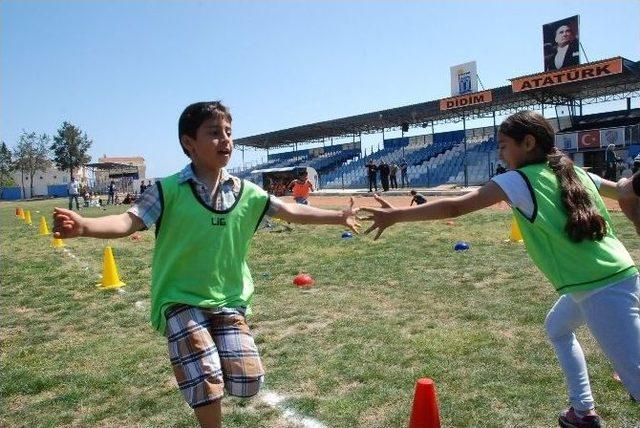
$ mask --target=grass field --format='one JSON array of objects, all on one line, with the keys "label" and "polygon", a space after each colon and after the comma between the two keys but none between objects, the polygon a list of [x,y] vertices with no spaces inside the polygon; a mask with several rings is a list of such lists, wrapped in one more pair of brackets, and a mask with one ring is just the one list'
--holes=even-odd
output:
[{"label": "grass field", "polygon": [[[254,239],[249,262],[256,285],[253,316],[250,321],[267,373],[264,389],[286,396],[285,405],[330,427],[402,427],[407,425],[416,378],[432,377],[436,382],[444,427],[551,427],[556,425],[556,414],[567,405],[562,375],[543,331],[544,317],[556,298],[551,286],[530,262],[522,245],[506,242],[510,221],[510,212],[488,210],[458,219],[452,227],[443,221],[393,226],[377,243],[364,236],[342,241],[339,227],[295,226],[294,231],[277,233],[261,230]],[[148,310],[153,231],[142,232],[142,240],[123,239],[111,241],[122,280],[128,284],[121,293],[97,290],[105,241],[90,239],[67,240],[67,252],[50,248],[51,237],[37,236],[37,222],[42,214],[49,216],[55,203],[66,206],[66,200],[21,203],[22,208],[31,210],[34,226],[30,228],[14,216],[15,203],[0,203],[2,280],[0,426],[114,426],[181,427],[196,426],[195,419],[176,388],[168,361],[165,340],[150,329]],[[578,333],[587,355],[594,393],[608,427],[639,427],[640,407],[631,403],[621,385],[612,380],[610,366],[587,331]],[[260,400],[223,399],[224,427],[287,427],[296,426]],[[640,260],[637,236],[619,213],[612,214],[620,236],[636,260]],[[301,269],[311,274],[318,284],[308,292],[296,289],[290,281]],[[456,253],[451,248],[458,239],[472,243],[471,251]],[[106,212],[90,207],[84,215],[100,215]],[[115,206],[105,213],[120,212],[125,208]]]}]

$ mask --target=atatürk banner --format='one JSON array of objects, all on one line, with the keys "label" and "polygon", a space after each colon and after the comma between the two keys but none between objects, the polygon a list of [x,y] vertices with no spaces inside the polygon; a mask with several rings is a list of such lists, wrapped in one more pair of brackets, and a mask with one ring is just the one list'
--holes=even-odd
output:
[{"label": "atat\u00fcrk banner", "polygon": [[514,93],[543,88],[569,83],[576,82],[622,73],[622,58],[616,58],[607,60],[547,73],[543,73],[520,78],[512,79],[512,90]]}]

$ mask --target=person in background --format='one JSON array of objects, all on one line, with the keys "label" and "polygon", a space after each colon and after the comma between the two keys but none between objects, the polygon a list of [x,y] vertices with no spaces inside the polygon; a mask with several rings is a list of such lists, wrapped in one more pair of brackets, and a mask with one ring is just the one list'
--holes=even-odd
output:
[{"label": "person in background", "polygon": [[80,210],[79,200],[80,190],[80,186],[75,177],[71,177],[71,181],[68,186],[69,202],[68,207],[69,205],[69,210],[72,210],[72,203],[75,199],[76,210]]},{"label": "person in background", "polygon": [[308,178],[308,171],[302,171],[297,178],[290,183],[287,188],[288,190],[292,191],[292,195],[296,203],[306,205],[308,205],[308,199],[310,192],[314,191],[313,185]]},{"label": "person in background", "polygon": [[401,187],[404,188],[406,183],[407,188],[409,186],[409,182],[407,174],[408,166],[408,165],[405,159],[402,159],[400,166],[401,178]]},{"label": "person in background", "polygon": [[421,205],[427,202],[427,200],[425,196],[417,192],[416,190],[412,189],[410,192],[412,199],[410,205],[411,207],[412,205],[413,207],[414,201],[416,205]]},{"label": "person in background", "polygon": [[398,188],[397,178],[398,166],[396,162],[392,162],[391,166],[390,167],[390,187],[396,189]]},{"label": "person in background", "polygon": [[115,204],[114,195],[115,197],[115,192],[116,188],[115,183],[112,179],[108,187],[108,194],[107,205],[111,204]]},{"label": "person in background", "polygon": [[383,159],[378,167],[378,169],[380,173],[380,178],[382,187],[385,192],[389,190],[389,184],[390,168],[389,166],[384,159]]},{"label": "person in background", "polygon": [[369,159],[369,160],[365,167],[367,168],[368,179],[369,187],[369,192],[373,192],[373,188],[377,193],[377,174],[378,168],[375,164],[373,160],[374,159]]}]

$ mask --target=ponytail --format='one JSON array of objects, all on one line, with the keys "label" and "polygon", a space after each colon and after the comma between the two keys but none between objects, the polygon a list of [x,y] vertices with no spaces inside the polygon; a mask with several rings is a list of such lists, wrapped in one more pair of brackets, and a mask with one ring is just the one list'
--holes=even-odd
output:
[{"label": "ponytail", "polygon": [[595,206],[585,187],[579,179],[574,169],[574,165],[570,158],[555,148],[547,157],[549,166],[555,174],[559,183],[562,203],[567,212],[567,222],[565,226],[565,230],[573,242],[580,242],[585,239],[596,241],[602,240],[607,232],[606,222]]},{"label": "ponytail", "polygon": [[607,232],[607,226],[603,217],[599,212],[589,194],[575,172],[573,161],[554,146],[554,131],[543,116],[533,111],[520,111],[507,118],[500,126],[500,132],[521,143],[527,135],[531,135],[535,140],[540,156],[535,162],[542,162],[546,159],[550,168],[556,176],[560,189],[562,203],[567,213],[567,220],[565,230],[572,242],[580,242],[585,239],[597,241],[602,240]]}]

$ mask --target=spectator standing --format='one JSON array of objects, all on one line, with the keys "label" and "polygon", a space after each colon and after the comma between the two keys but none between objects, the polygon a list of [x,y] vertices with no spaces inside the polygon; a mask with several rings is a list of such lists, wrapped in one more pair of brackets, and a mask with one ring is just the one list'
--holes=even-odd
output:
[{"label": "spectator standing", "polygon": [[382,160],[378,168],[380,172],[380,178],[382,187],[385,192],[389,190],[389,184],[390,168],[386,161]]},{"label": "spectator standing", "polygon": [[74,199],[75,200],[76,208],[79,212],[80,208],[79,204],[79,200],[78,198],[80,193],[79,190],[79,184],[76,179],[75,177],[72,177],[68,187],[69,199],[69,210],[72,210],[72,203]]},{"label": "spectator standing", "polygon": [[115,198],[114,200],[115,190],[115,183],[112,179],[108,187],[108,194],[107,205],[111,204],[115,204]]},{"label": "spectator standing", "polygon": [[371,189],[375,189],[376,192],[377,190],[377,175],[378,167],[377,167],[372,159],[370,159],[366,166],[368,174],[369,189],[369,193],[370,192],[374,191]]},{"label": "spectator standing", "polygon": [[405,159],[402,159],[400,166],[401,178],[401,187],[404,188],[405,186],[405,182],[407,187],[409,186],[409,181],[407,175],[408,164],[407,163]]},{"label": "spectator standing", "polygon": [[395,189],[399,188],[398,187],[397,180],[398,165],[394,162],[392,162],[390,169],[390,186]]}]

